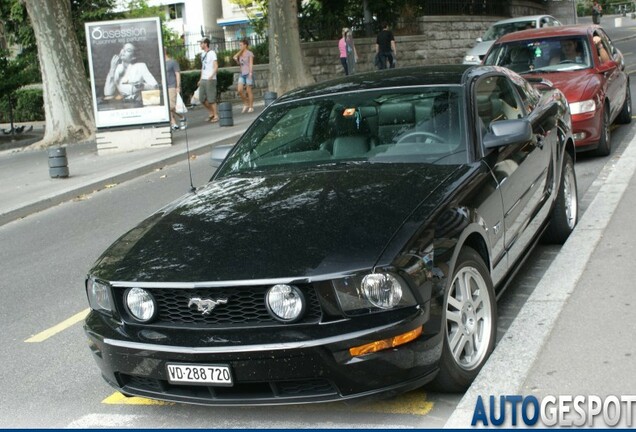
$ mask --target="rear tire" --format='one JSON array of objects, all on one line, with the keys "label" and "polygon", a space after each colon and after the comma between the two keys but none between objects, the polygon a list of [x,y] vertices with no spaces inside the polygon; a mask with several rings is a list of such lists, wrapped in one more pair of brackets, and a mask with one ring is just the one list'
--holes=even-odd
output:
[{"label": "rear tire", "polygon": [[611,148],[610,121],[609,107],[606,103],[603,110],[603,114],[601,128],[601,135],[599,140],[597,149],[595,151],[595,155],[600,156],[606,156],[610,154]]},{"label": "rear tire", "polygon": [[559,244],[563,244],[574,229],[578,221],[578,202],[576,177],[572,157],[566,152],[564,157],[562,173],[556,200],[551,215],[548,227],[544,236],[544,241],[548,243]]},{"label": "rear tire", "polygon": [[629,86],[630,84],[628,80],[626,91],[626,98],[622,108],[616,120],[617,123],[622,124],[627,124],[631,123],[632,119],[631,91]]},{"label": "rear tire", "polygon": [[496,306],[493,284],[488,270],[481,256],[473,248],[465,247],[460,251],[451,282],[445,293],[442,327],[443,334],[443,346],[440,364],[440,371],[431,385],[437,390],[447,392],[461,392],[468,388],[483,366],[494,348],[497,327]]}]

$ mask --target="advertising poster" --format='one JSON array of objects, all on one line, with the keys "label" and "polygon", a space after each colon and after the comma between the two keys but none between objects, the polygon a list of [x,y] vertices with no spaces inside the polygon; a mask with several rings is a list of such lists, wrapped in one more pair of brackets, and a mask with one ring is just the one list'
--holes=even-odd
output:
[{"label": "advertising poster", "polygon": [[97,128],[104,128],[161,123],[170,121],[165,76],[164,60],[159,17],[142,19],[109,21],[86,23],[86,32],[88,52],[88,59],[92,86],[93,104]]}]

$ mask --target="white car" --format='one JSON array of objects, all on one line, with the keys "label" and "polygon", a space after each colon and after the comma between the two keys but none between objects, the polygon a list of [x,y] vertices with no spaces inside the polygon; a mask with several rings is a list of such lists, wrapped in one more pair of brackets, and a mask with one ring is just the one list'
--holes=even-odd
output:
[{"label": "white car", "polygon": [[490,48],[498,38],[506,34],[521,30],[533,28],[539,28],[551,26],[558,26],[562,25],[557,19],[549,15],[535,15],[531,16],[526,16],[507,19],[496,22],[489,27],[484,36],[476,39],[477,44],[467,52],[463,60],[463,64],[480,64],[486,54]]}]

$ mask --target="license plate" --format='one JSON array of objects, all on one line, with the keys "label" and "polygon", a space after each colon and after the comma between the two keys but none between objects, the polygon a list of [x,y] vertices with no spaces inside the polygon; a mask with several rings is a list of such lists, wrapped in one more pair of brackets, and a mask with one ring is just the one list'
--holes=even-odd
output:
[{"label": "license plate", "polygon": [[170,383],[179,384],[196,384],[226,386],[233,386],[233,381],[229,366],[223,365],[206,365],[184,364],[167,364],[168,379]]}]

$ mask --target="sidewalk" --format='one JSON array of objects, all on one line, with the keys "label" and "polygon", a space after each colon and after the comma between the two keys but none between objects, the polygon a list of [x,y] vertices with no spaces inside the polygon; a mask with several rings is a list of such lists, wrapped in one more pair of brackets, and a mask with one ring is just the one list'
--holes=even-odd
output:
[{"label": "sidewalk", "polygon": [[169,147],[137,150],[109,155],[98,156],[95,143],[67,146],[67,157],[70,174],[68,178],[51,178],[49,174],[48,161],[48,154],[46,150],[25,151],[8,150],[0,151],[0,225],[56,205],[80,195],[102,189],[108,184],[119,183],[140,176],[157,168],[186,159],[186,138],[191,153],[200,155],[210,150],[212,146],[224,142],[235,142],[263,109],[263,102],[257,102],[254,113],[244,114],[240,113],[240,105],[236,105],[233,110],[234,127],[220,127],[218,123],[211,124],[205,121],[207,114],[205,108],[199,106],[192,109],[187,113],[188,129],[173,132],[173,145]]}]

